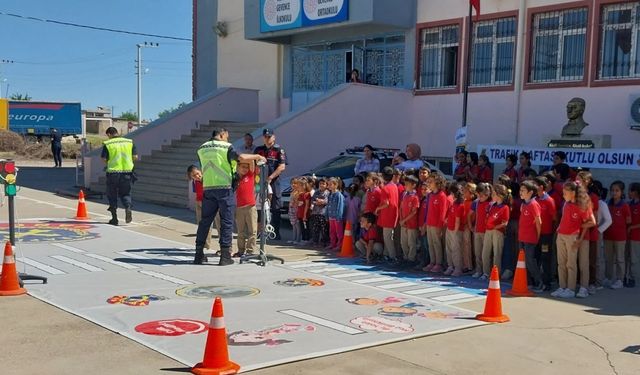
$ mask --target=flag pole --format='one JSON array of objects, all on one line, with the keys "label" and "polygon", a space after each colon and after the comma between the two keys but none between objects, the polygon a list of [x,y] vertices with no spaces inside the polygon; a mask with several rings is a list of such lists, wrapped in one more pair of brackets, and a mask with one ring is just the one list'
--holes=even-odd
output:
[{"label": "flag pole", "polygon": [[473,28],[472,9],[473,9],[471,1],[469,1],[468,27],[467,44],[466,42],[467,49],[466,54],[465,77],[463,92],[463,110],[462,127],[467,127],[467,118],[468,96],[470,83],[471,65],[471,57],[473,46]]}]

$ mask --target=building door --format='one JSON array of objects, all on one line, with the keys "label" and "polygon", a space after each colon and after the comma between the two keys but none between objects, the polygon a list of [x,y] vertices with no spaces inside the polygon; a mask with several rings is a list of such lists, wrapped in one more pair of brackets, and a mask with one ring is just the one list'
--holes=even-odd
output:
[{"label": "building door", "polygon": [[311,46],[307,47],[295,47],[293,50],[293,70],[292,110],[298,109],[305,105],[309,102],[322,95],[327,91],[345,82],[345,78],[349,69],[346,67],[347,56],[344,49],[331,49],[330,46]]}]

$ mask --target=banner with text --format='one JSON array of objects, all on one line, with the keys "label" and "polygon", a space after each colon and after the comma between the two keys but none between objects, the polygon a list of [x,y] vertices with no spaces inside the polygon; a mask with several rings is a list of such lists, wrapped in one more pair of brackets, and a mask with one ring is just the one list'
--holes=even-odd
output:
[{"label": "banner with text", "polygon": [[523,146],[493,145],[477,145],[477,152],[486,154],[492,163],[504,163],[507,155],[512,154],[518,155],[523,151],[531,154],[531,164],[537,166],[549,166],[553,164],[553,157],[555,152],[562,151],[567,154],[566,163],[572,167],[618,169],[631,169],[640,170],[640,149],[559,149],[535,148]]},{"label": "banner with text", "polygon": [[344,21],[348,19],[349,0],[260,0],[260,13],[261,17],[260,32],[266,32],[312,26],[322,24]]}]

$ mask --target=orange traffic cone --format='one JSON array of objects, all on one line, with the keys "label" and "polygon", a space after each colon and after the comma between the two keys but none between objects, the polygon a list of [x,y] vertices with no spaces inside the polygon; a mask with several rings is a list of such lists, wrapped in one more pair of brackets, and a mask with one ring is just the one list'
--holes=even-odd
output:
[{"label": "orange traffic cone", "polygon": [[235,374],[239,371],[240,366],[233,362],[229,361],[226,331],[224,321],[222,301],[220,297],[216,297],[213,306],[211,319],[204,354],[203,362],[197,364],[191,371],[195,374],[213,374],[218,375]]},{"label": "orange traffic cone", "polygon": [[509,296],[524,297],[530,297],[535,295],[528,289],[527,274],[525,259],[525,253],[523,249],[521,249],[518,256],[517,266],[513,280],[512,289],[506,292]]},{"label": "orange traffic cone", "polygon": [[79,197],[79,199],[77,209],[77,213],[75,219],[80,220],[88,220],[90,219],[87,213],[86,205],[85,200],[84,194],[82,190],[80,190]]},{"label": "orange traffic cone", "polygon": [[20,287],[11,244],[10,242],[6,242],[4,253],[4,259],[2,267],[2,273],[0,276],[0,296],[12,296],[21,295],[27,293],[26,289]]},{"label": "orange traffic cone", "polygon": [[351,258],[355,256],[354,251],[353,239],[352,234],[352,229],[350,221],[347,220],[342,243],[341,251],[338,256],[341,257],[349,257]]},{"label": "orange traffic cone", "polygon": [[476,319],[487,322],[497,323],[501,323],[510,321],[509,317],[502,313],[500,285],[497,266],[494,265],[492,269],[484,311],[484,313],[476,316]]}]

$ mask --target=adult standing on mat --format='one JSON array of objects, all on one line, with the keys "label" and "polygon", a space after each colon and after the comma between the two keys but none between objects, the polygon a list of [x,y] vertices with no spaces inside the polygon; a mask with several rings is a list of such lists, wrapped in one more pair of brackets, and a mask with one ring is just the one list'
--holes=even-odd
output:
[{"label": "adult standing on mat", "polygon": [[110,127],[105,131],[109,139],[103,142],[103,147],[101,156],[107,165],[106,170],[107,195],[109,203],[108,211],[112,213],[112,218],[108,223],[112,225],[118,225],[117,210],[117,201],[119,196],[125,209],[126,224],[132,222],[131,199],[131,189],[133,176],[134,162],[138,158],[135,146],[131,139],[120,137],[115,127]]},{"label": "adult standing on mat", "polygon": [[273,130],[268,128],[263,130],[263,137],[264,145],[258,147],[254,150],[254,154],[258,154],[266,158],[268,169],[268,181],[273,192],[270,205],[271,215],[271,221],[276,235],[275,240],[280,240],[280,223],[281,219],[280,210],[282,206],[282,191],[280,185],[280,181],[279,177],[285,169],[287,163],[284,149],[280,145],[276,144],[276,138]]},{"label": "adult standing on mat", "polygon": [[217,128],[213,130],[212,139],[200,146],[197,152],[202,169],[202,181],[204,193],[202,205],[202,217],[198,226],[196,241],[196,252],[193,264],[201,264],[207,261],[204,251],[204,245],[211,226],[216,214],[220,212],[221,229],[219,237],[220,250],[221,254],[219,264],[221,266],[229,265],[234,263],[231,257],[232,236],[234,217],[235,202],[236,166],[238,161],[251,161],[255,160],[266,161],[261,155],[237,154],[232,145],[228,142],[229,134],[226,128]]}]

